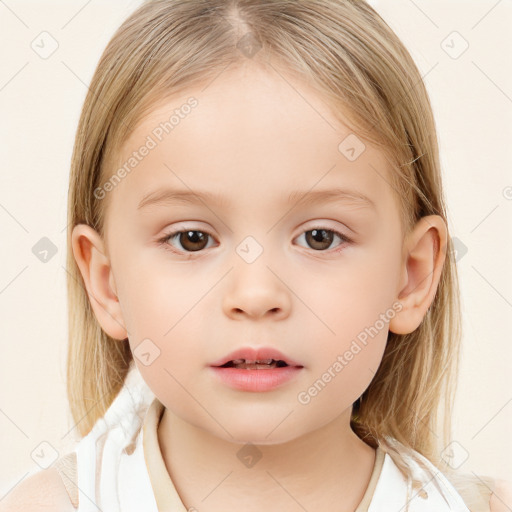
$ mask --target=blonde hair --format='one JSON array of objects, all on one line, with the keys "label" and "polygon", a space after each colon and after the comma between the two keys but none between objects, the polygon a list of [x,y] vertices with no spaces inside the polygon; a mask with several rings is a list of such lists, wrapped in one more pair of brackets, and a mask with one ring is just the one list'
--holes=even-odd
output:
[{"label": "blonde hair", "polygon": [[[87,435],[98,418],[102,417],[122,386],[133,357],[126,341],[113,340],[101,329],[95,317],[71,249],[71,232],[78,223],[88,224],[104,237],[107,200],[96,198],[93,191],[108,180],[123,142],[155,102],[179,91],[212,81],[223,70],[251,60],[256,64],[270,54],[282,70],[315,88],[337,117],[356,134],[376,145],[385,155],[393,170],[390,183],[400,204],[403,236],[424,216],[440,215],[448,225],[442,186],[436,129],[429,98],[419,70],[403,44],[382,18],[365,1],[353,0],[262,1],[252,0],[155,0],[144,3],[120,26],[105,49],[93,77],[79,120],[71,166],[68,204],[68,292],[69,310],[68,395],[72,414],[81,435]],[[351,424],[358,436],[373,447],[380,445],[391,455],[404,474],[409,470],[400,450],[386,440],[392,438],[426,457],[453,481],[470,506],[472,487],[445,463],[440,451],[450,442],[452,408],[458,372],[461,330],[457,269],[449,237],[445,262],[436,294],[420,326],[411,334],[399,335],[390,332],[381,365],[353,413]],[[252,56],[242,45],[248,42],[259,50]]]}]

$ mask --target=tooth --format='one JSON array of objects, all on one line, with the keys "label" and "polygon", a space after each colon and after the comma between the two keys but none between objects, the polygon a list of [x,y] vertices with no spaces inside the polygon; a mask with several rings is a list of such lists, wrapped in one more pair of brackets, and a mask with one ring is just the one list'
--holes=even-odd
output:
[{"label": "tooth", "polygon": [[252,360],[246,359],[236,359],[231,361],[233,365],[244,364],[268,364],[266,365],[272,364],[273,359]]}]

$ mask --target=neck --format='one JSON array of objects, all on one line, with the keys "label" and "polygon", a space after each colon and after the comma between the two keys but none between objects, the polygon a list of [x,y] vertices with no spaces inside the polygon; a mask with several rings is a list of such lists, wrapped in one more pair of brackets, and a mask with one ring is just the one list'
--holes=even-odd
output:
[{"label": "neck", "polygon": [[167,470],[185,507],[206,512],[236,510],[273,512],[279,510],[355,510],[361,501],[368,485],[375,461],[375,450],[359,439],[350,427],[350,410],[324,426],[308,434],[284,443],[270,445],[238,443],[227,441],[184,421],[166,408],[158,428],[158,441]]}]

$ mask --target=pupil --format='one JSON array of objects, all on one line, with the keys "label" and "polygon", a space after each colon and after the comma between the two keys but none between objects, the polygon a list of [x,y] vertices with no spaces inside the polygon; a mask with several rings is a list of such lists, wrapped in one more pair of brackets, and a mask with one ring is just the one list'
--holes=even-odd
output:
[{"label": "pupil", "polygon": [[[314,229],[307,232],[306,237],[307,241],[313,248],[324,249],[328,248],[331,244],[333,239],[333,233],[327,230]],[[320,246],[315,246],[315,244],[320,244]]]},{"label": "pupil", "polygon": [[206,234],[199,231],[188,231],[181,234],[181,238],[180,242],[182,246],[192,251],[201,250],[205,246],[204,242],[206,239]]}]

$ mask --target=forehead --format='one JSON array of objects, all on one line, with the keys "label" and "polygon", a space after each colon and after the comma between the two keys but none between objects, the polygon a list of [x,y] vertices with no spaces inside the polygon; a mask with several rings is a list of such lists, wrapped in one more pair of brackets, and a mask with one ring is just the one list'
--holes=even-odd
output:
[{"label": "forehead", "polygon": [[[347,188],[368,196],[381,204],[381,208],[391,207],[394,195],[390,177],[390,164],[381,152],[349,130],[339,119],[343,113],[334,113],[314,88],[277,70],[246,66],[238,69],[222,72],[214,81],[168,97],[156,103],[134,130],[119,152],[118,165],[131,170],[117,187],[114,195],[135,207],[146,194],[166,186],[192,190],[206,190],[241,201],[278,199],[294,190],[303,189]],[[148,148],[141,157],[143,146]]]}]

